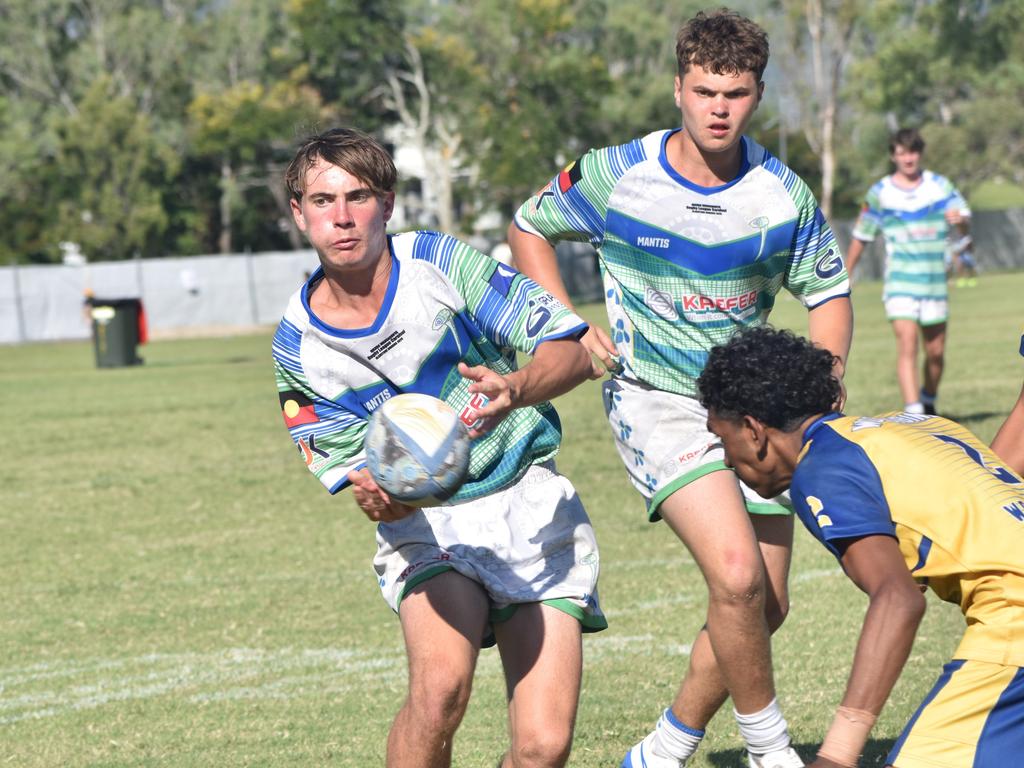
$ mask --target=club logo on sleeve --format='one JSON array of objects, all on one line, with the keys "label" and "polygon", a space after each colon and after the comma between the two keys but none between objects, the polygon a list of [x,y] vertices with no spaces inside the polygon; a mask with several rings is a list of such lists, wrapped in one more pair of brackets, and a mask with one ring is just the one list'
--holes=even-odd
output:
[{"label": "club logo on sleeve", "polygon": [[829,516],[824,513],[824,506],[820,499],[814,496],[807,496],[806,501],[809,510],[820,528],[824,528],[833,525],[833,522]]},{"label": "club logo on sleeve", "polygon": [[512,268],[500,263],[497,263],[487,282],[493,290],[503,297],[508,297],[516,278],[521,274]]},{"label": "club logo on sleeve", "polygon": [[567,165],[559,175],[557,181],[559,189],[563,194],[567,193],[571,187],[581,180],[582,176],[582,171],[579,158]]},{"label": "club logo on sleeve", "polygon": [[531,309],[527,317],[525,329],[528,338],[534,338],[543,330],[552,315],[551,311],[545,306],[537,302],[530,300]]},{"label": "club logo on sleeve", "polygon": [[308,396],[298,390],[279,391],[279,399],[285,423],[289,429],[302,425],[316,423],[320,420],[315,412],[314,403]]},{"label": "club logo on sleeve", "polygon": [[834,248],[829,248],[817,261],[815,267],[815,274],[822,279],[826,279],[834,276],[840,273],[843,268],[843,262],[841,257]]}]

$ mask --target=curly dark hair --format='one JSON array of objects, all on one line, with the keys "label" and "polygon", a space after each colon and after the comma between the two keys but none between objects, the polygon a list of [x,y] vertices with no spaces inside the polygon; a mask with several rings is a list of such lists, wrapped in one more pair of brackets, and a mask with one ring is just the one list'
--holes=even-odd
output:
[{"label": "curly dark hair", "polygon": [[727,8],[722,8],[710,13],[700,12],[681,27],[677,34],[676,50],[678,73],[681,79],[692,64],[717,74],[741,74],[747,71],[752,71],[760,83],[769,58],[769,46],[767,34],[759,25],[738,13]]},{"label": "curly dark hair", "polygon": [[735,419],[749,415],[768,426],[787,432],[794,430],[809,417],[835,410],[841,394],[841,385],[832,370],[836,358],[830,352],[791,332],[765,326],[741,330],[725,344],[713,348],[698,382],[700,404],[724,418]]}]

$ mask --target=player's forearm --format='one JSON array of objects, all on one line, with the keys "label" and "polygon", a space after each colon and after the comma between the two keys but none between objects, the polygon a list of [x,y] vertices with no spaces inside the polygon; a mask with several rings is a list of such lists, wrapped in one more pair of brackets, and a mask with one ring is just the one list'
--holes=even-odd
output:
[{"label": "player's forearm", "polygon": [[859,261],[863,252],[865,246],[864,242],[855,238],[851,240],[845,258],[845,262],[847,271],[852,280],[855,267]]},{"label": "player's forearm", "polygon": [[997,433],[991,444],[992,450],[1018,474],[1024,475],[1024,388],[1022,388],[1018,401],[1008,417]]},{"label": "player's forearm", "polygon": [[853,315],[852,304],[849,297],[840,297],[831,300],[810,310],[808,314],[808,328],[810,341],[828,350],[839,359],[836,365],[836,374],[841,378],[843,377],[852,339],[853,323]]},{"label": "player's forearm", "polygon": [[877,715],[881,710],[897,680],[910,653],[916,632],[925,611],[925,599],[916,586],[901,583],[882,587],[872,594],[858,643],[846,691],[842,701],[843,706],[867,711]]},{"label": "player's forearm", "polygon": [[507,239],[512,252],[513,263],[519,271],[546,289],[567,307],[572,308],[572,303],[559,271],[556,253],[554,248],[546,239],[522,230],[514,222],[509,226]]},{"label": "player's forearm", "polygon": [[589,378],[591,368],[590,355],[578,341],[566,339],[558,339],[541,343],[537,348],[533,357],[523,368],[505,376],[509,384],[512,407],[523,407],[550,400],[568,391]]}]

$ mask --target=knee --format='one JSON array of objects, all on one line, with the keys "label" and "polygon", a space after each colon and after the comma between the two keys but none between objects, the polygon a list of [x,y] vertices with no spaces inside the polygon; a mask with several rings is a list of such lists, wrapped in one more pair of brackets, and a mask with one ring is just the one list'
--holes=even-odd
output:
[{"label": "knee", "polygon": [[571,750],[572,734],[572,725],[560,726],[546,722],[542,727],[530,728],[526,730],[518,729],[513,738],[511,754],[513,768],[561,768],[567,761]]},{"label": "knee", "polygon": [[754,610],[763,610],[765,595],[764,571],[755,563],[737,563],[721,576],[709,584],[709,601],[717,607]]},{"label": "knee", "polygon": [[428,674],[410,685],[407,705],[408,715],[429,733],[452,735],[460,723],[468,705],[471,689],[471,679],[456,675]]}]

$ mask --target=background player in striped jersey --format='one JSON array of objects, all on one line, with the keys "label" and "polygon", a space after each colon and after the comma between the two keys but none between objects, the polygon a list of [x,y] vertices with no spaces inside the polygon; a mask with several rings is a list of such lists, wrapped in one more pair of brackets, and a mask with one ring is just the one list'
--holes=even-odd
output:
[{"label": "background player in striped jersey", "polygon": [[508,234],[516,265],[565,303],[570,301],[559,273],[553,243],[565,239],[589,241],[598,251],[612,336],[593,326],[582,341],[596,358],[594,376],[615,371],[604,387],[605,406],[620,455],[635,486],[645,498],[650,520],[665,519],[699,564],[709,588],[708,622],[693,644],[690,666],[676,697],[653,731],[624,758],[624,767],[677,768],[695,751],[710,719],[730,694],[752,766],[801,766],[775,698],[768,633],[785,618],[793,523],[789,510],[740,486],[724,464],[720,441],[706,429],[706,413],[695,398],[696,383],[709,349],[742,327],[763,323],[783,287],[808,308],[811,336],[837,355],[839,373],[848,351],[852,329],[848,279],[836,241],[805,182],[743,133],[763,94],[762,75],[768,59],[768,36],[750,20],[725,9],[691,19],[678,31],[675,100],[681,116],[681,128],[657,131],[623,145],[589,151],[519,208]]},{"label": "background player in striped jersey", "polygon": [[[309,469],[332,494],[352,484],[358,505],[378,526],[374,569],[384,597],[401,618],[409,669],[408,695],[389,733],[386,764],[392,768],[444,767],[451,764],[453,737],[467,706],[479,649],[491,639],[499,646],[508,686],[511,747],[501,763],[508,768],[558,768],[568,759],[581,678],[581,633],[606,627],[597,599],[598,551],[590,522],[571,484],[553,469],[561,435],[557,414],[546,401],[587,379],[590,359],[578,340],[587,325],[537,284],[453,238],[429,231],[388,236],[384,229],[393,209],[396,172],[390,156],[375,140],[355,131],[337,128],[303,142],[286,173],[294,219],[319,254],[320,266],[291,300],[273,341],[275,369],[285,422]],[[463,415],[473,439],[468,480],[447,505],[417,510],[391,500],[368,475],[362,445],[370,412],[389,398],[404,391],[441,397]],[[533,355],[529,363],[517,370],[515,352]]]},{"label": "background player in striped jersey", "polygon": [[871,727],[907,661],[925,605],[921,591],[929,586],[940,598],[960,606],[968,625],[954,656],[889,753],[887,764],[902,768],[999,768],[1020,763],[1024,744],[1024,481],[966,429],[941,417],[900,413],[871,417],[845,416],[834,408],[840,385],[832,373],[833,355],[788,332],[763,327],[746,331],[713,350],[699,381],[702,402],[709,410],[709,426],[724,442],[727,458],[743,480],[767,496],[788,489],[805,528],[838,558],[847,576],[870,597],[847,686],[834,720],[819,751],[815,767],[855,766]]},{"label": "background player in striped jersey", "polygon": [[[887,257],[883,301],[897,341],[897,376],[905,410],[910,413],[935,413],[935,403],[943,370],[948,310],[948,294],[945,262],[951,226],[957,233],[957,242],[967,237],[970,213],[967,202],[948,179],[923,168],[921,159],[926,144],[916,129],[904,128],[894,134],[888,146],[895,171],[874,184],[868,192],[847,253],[847,267],[852,274],[865,246],[881,231],[885,239]],[[918,336],[923,340],[924,356],[920,385],[917,370]]]},{"label": "background player in striped jersey", "polygon": [[[993,440],[991,448],[1019,474],[1024,475],[1024,385],[1013,409]],[[1024,333],[1022,333],[1019,351],[1024,358]]]}]

